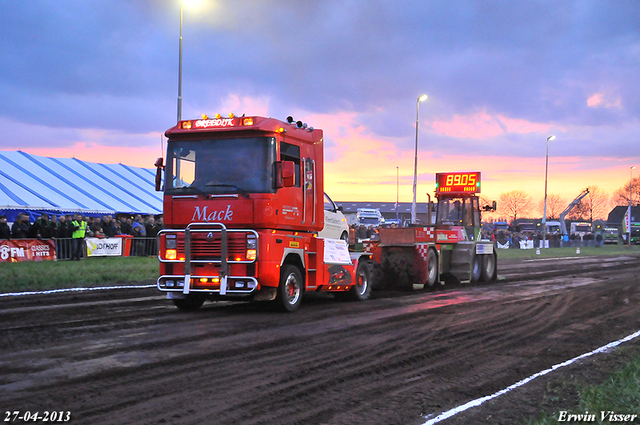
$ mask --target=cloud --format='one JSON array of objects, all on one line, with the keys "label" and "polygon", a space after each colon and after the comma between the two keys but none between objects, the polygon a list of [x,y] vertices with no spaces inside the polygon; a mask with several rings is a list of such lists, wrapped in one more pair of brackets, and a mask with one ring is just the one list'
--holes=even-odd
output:
[{"label": "cloud", "polygon": [[587,106],[592,108],[601,107],[610,108],[612,107],[621,108],[621,101],[619,97],[607,96],[605,99],[605,93],[595,93],[587,99]]},{"label": "cloud", "polygon": [[448,121],[440,121],[438,120],[431,122],[431,128],[437,133],[449,136],[476,139],[484,139],[501,135],[508,133],[517,133],[521,134],[532,133],[541,133],[548,132],[551,126],[550,124],[533,123],[522,119],[509,118],[501,115],[492,116],[483,111],[467,116],[456,115]]}]

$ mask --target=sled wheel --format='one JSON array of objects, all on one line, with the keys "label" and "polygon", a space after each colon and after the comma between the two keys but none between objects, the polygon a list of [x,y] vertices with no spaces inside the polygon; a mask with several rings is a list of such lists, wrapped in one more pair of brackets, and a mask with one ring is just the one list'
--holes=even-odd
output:
[{"label": "sled wheel", "polygon": [[363,260],[358,261],[358,267],[357,265],[355,284],[350,291],[350,298],[354,300],[359,301],[365,300],[369,298],[371,294],[371,276],[372,276],[368,260],[363,259]]}]

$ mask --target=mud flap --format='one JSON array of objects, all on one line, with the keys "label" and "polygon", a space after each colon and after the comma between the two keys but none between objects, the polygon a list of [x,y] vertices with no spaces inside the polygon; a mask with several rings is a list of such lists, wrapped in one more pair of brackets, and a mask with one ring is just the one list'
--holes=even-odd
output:
[{"label": "mud flap", "polygon": [[277,295],[277,288],[271,287],[263,287],[258,291],[257,291],[253,297],[254,302],[255,301],[274,301]]}]

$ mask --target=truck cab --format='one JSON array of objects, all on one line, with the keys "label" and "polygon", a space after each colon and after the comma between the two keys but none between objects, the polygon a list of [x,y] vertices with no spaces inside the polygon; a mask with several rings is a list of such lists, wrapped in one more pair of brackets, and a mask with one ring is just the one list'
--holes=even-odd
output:
[{"label": "truck cab", "polygon": [[348,235],[346,220],[323,190],[323,132],[289,117],[286,122],[271,118],[252,116],[236,117],[231,113],[228,118],[217,117],[181,121],[167,132],[167,164],[157,160],[156,188],[160,189],[162,169],[164,172],[164,219],[166,228],[159,233],[160,276],[156,285],[181,309],[198,309],[205,300],[227,299],[274,300],[286,311],[296,311],[304,291],[324,291],[350,295],[358,299],[366,299],[370,291],[367,274],[358,264],[359,257],[351,258],[347,244],[339,239]]}]

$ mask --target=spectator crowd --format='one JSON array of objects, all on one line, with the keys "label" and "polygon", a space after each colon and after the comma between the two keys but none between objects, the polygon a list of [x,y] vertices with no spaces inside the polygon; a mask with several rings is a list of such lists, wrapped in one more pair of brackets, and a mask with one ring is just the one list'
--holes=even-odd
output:
[{"label": "spectator crowd", "polygon": [[164,228],[161,216],[157,218],[152,215],[144,216],[140,214],[133,216],[119,215],[115,218],[111,215],[104,215],[100,217],[88,217],[78,213],[73,215],[50,215],[43,212],[34,223],[30,223],[28,213],[19,213],[10,228],[6,216],[0,214],[0,239],[37,239],[41,240],[52,239],[57,239],[56,248],[58,259],[69,258],[76,261],[84,256],[84,241],[85,237],[106,238],[129,235],[141,241],[135,244],[132,255],[155,255],[156,246],[155,239],[160,231]]},{"label": "spectator crowd", "polygon": [[[119,235],[130,235],[136,237],[150,237],[155,238],[163,226],[162,216],[156,219],[153,215],[143,216],[139,213],[133,217],[129,216],[118,216],[115,220],[111,214],[100,217],[88,217],[81,214],[55,216],[44,213],[32,224],[27,213],[19,213],[11,227],[7,223],[7,216],[0,216],[0,239],[21,239],[30,238],[35,239],[74,238],[73,233],[85,228],[84,237],[95,237],[99,238],[112,237]],[[86,226],[81,224],[86,222]]]}]

